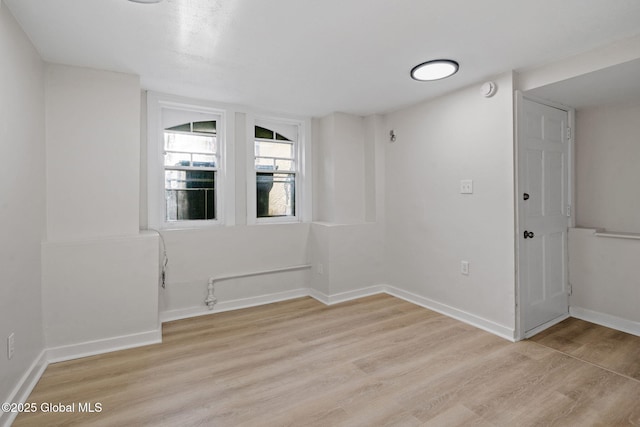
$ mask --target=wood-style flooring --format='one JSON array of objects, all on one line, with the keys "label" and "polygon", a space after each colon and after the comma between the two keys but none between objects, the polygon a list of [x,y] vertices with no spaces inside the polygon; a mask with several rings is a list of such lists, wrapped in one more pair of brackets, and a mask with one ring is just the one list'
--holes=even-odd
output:
[{"label": "wood-style flooring", "polygon": [[[597,325],[575,318],[570,318],[534,336],[531,340],[543,345],[620,374],[640,381],[640,337]],[[640,406],[640,396],[638,396],[639,402]]]},{"label": "wood-style flooring", "polygon": [[[75,404],[75,412],[20,414],[14,426],[361,426],[397,425],[402,426],[522,426],[545,425],[572,426],[611,426],[640,425],[640,339],[571,318],[529,341],[512,343],[466,324],[387,295],[377,295],[328,307],[308,297],[264,306],[166,323],[163,328],[164,343],[49,365],[27,402]],[[101,413],[78,413],[78,402],[101,403]]]}]

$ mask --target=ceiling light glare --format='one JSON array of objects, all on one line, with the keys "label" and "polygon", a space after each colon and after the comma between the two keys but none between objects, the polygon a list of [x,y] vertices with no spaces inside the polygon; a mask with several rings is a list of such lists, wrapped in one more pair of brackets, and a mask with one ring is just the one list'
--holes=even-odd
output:
[{"label": "ceiling light glare", "polygon": [[411,71],[411,77],[416,80],[421,81],[431,81],[443,79],[451,76],[457,72],[459,68],[459,64],[455,61],[451,60],[434,60],[425,62],[414,67]]}]

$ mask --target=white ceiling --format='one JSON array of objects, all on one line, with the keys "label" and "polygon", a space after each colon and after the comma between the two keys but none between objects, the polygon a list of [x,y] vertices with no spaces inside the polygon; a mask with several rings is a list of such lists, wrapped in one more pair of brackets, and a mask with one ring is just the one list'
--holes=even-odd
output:
[{"label": "white ceiling", "polygon": [[[520,70],[538,66],[640,33],[640,0],[245,0],[165,0],[159,4],[139,4],[124,0],[2,0],[10,9],[46,61],[138,74],[145,89],[295,114],[320,116],[336,110],[363,115],[389,111],[449,92],[509,70]],[[413,66],[427,59],[450,58],[460,62],[460,72],[450,79],[434,82],[417,82],[410,79],[409,72]]]}]

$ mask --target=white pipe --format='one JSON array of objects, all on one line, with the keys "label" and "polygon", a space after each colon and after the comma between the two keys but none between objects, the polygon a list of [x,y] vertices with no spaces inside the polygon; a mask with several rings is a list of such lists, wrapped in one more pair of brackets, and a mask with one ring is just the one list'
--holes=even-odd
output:
[{"label": "white pipe", "polygon": [[280,272],[292,271],[311,268],[312,266],[307,264],[266,270],[222,276],[209,278],[207,289],[208,289],[208,294],[205,303],[211,311],[218,300],[214,295],[215,290],[214,286],[214,282],[225,280],[250,277],[267,274],[279,273]]},{"label": "white pipe", "polygon": [[214,306],[217,301],[217,299],[214,295],[214,279],[210,278],[208,282],[208,294],[206,299],[205,300],[205,304],[208,306],[209,310],[213,310]]}]

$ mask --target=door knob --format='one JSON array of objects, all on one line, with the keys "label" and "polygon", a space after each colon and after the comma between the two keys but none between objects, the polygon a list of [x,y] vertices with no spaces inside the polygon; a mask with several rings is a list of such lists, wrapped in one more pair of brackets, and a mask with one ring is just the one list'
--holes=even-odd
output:
[{"label": "door knob", "polygon": [[525,201],[529,199],[530,197],[528,193],[524,193],[523,196],[523,198]]},{"label": "door knob", "polygon": [[534,232],[532,232],[525,230],[524,233],[524,239],[530,238],[534,238]]}]

